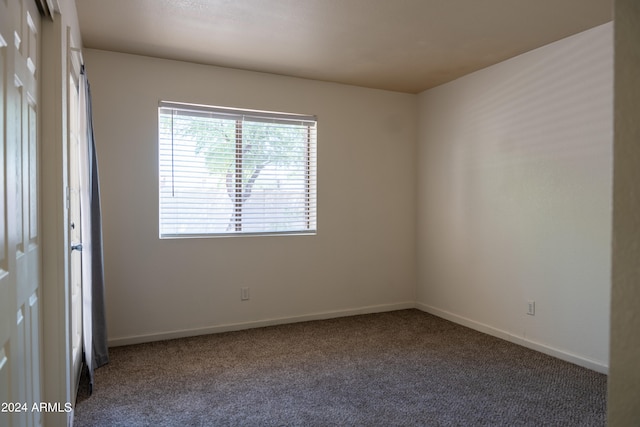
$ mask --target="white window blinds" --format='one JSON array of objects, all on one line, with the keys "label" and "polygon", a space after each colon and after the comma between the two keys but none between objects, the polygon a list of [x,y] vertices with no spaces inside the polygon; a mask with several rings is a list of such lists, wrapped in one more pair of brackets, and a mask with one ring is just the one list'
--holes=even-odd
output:
[{"label": "white window blinds", "polygon": [[209,236],[214,235],[316,233],[316,117],[310,116],[161,102],[159,106],[159,216],[160,238]]}]

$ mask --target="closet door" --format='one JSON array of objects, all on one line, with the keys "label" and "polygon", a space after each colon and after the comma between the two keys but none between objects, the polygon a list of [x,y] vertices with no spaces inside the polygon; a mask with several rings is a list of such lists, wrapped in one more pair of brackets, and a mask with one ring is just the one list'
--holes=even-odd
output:
[{"label": "closet door", "polygon": [[40,354],[41,338],[40,302],[41,298],[38,175],[39,166],[38,75],[40,15],[33,0],[0,0],[0,133],[3,145],[0,151],[0,257],[0,405],[0,426],[42,426],[41,412],[33,409],[41,400]]}]

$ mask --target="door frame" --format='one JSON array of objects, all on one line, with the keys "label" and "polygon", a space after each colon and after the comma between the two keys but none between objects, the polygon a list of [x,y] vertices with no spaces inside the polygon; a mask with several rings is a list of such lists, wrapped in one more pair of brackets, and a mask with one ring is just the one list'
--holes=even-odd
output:
[{"label": "door frame", "polygon": [[[68,190],[69,92],[69,76],[74,48],[81,46],[78,24],[68,16],[76,17],[69,11],[61,11],[58,6],[52,19],[43,19],[41,30],[41,61],[44,71],[41,80],[41,210],[40,214],[42,234],[43,342],[43,401],[75,404],[75,390],[71,342],[71,296],[69,266],[70,253],[68,205],[69,195]],[[73,411],[69,412],[48,412],[44,414],[44,425],[56,427],[69,426],[73,424]]]}]

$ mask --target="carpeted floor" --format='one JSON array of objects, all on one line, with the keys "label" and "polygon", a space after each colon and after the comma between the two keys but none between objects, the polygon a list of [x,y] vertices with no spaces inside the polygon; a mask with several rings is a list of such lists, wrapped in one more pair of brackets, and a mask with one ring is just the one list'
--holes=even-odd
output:
[{"label": "carpeted floor", "polygon": [[94,394],[89,398],[81,388],[75,412],[75,426],[485,426],[604,426],[606,422],[606,376],[455,324],[417,310],[403,310],[392,312],[278,326],[115,348],[110,349],[111,364],[96,370]]}]

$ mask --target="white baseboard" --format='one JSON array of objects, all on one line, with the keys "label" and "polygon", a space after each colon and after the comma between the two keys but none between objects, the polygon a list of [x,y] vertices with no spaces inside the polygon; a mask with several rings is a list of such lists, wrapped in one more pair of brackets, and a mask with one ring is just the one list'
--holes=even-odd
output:
[{"label": "white baseboard", "polygon": [[124,337],[114,338],[108,340],[108,346],[113,347],[157,341],[203,335],[262,327],[316,320],[321,320],[342,317],[407,309],[415,308],[416,304],[413,301],[400,303],[379,305],[349,309],[321,312],[305,315],[282,317],[253,321],[217,325],[200,328],[188,329]]},{"label": "white baseboard", "polygon": [[335,318],[358,315],[415,308],[461,325],[549,355],[604,374],[608,374],[608,366],[604,363],[539,343],[453,313],[420,303],[410,302],[369,306],[342,310],[328,311],[296,316],[289,316],[253,321],[224,324],[205,327],[139,335],[109,339],[108,346],[113,347],[194,336],[249,329],[269,326]]},{"label": "white baseboard", "polygon": [[602,362],[594,360],[562,350],[557,349],[541,343],[529,340],[513,334],[453,313],[420,303],[416,303],[415,308],[453,322],[470,328],[486,334],[494,336],[557,358],[604,374],[608,374],[608,366]]}]

